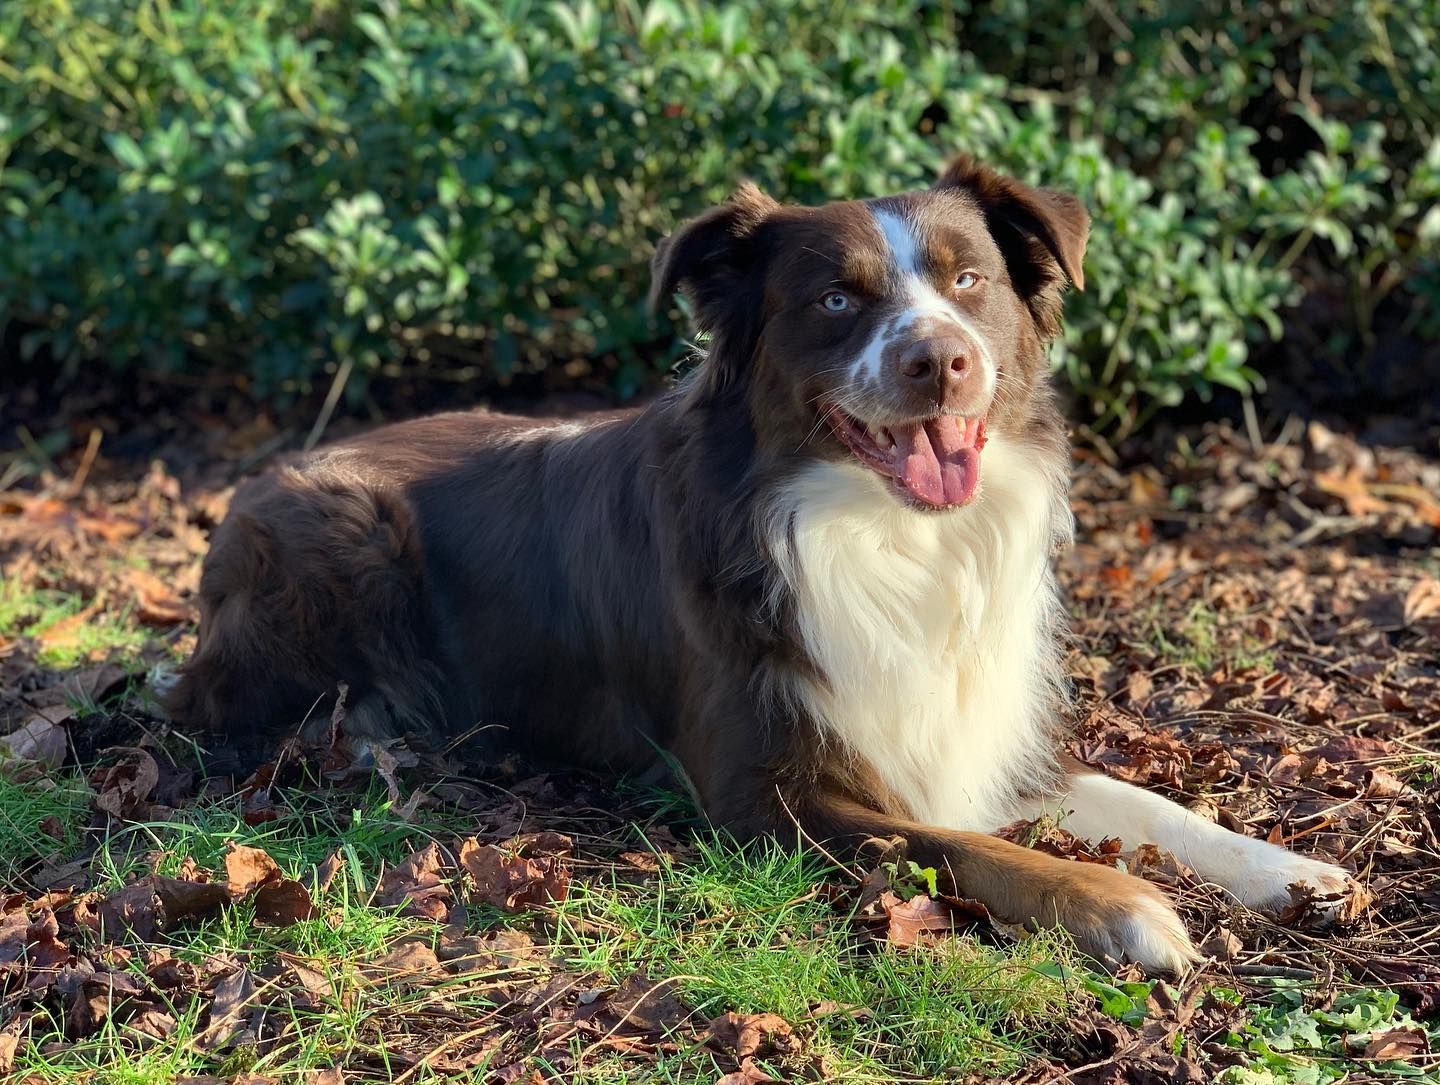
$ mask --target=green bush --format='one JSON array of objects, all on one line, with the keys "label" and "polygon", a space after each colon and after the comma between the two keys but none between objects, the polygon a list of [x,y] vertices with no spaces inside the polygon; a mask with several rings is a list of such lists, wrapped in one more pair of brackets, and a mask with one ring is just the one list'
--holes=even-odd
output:
[{"label": "green bush", "polygon": [[1406,294],[1422,330],[1439,333],[1440,139],[1440,6],[1434,1],[1226,4],[1220,2],[889,4],[876,0],[625,0],[537,3],[520,0],[230,0],[5,0],[0,20],[0,317],[23,324],[22,358],[43,349],[75,370],[89,362],[245,372],[261,393],[306,386],[351,359],[359,379],[383,366],[477,365],[493,374],[606,356],[622,393],[645,383],[675,358],[641,307],[653,240],[749,175],[780,197],[802,200],[875,194],[925,183],[948,154],[967,149],[1027,178],[1079,190],[1096,216],[1084,295],[1073,297],[1056,363],[1099,422],[1124,429],[1160,406],[1221,386],[1251,388],[1250,346],[1280,333],[1284,312],[1308,288],[1342,289],[1349,306],[1338,333],[1364,336],[1382,299]]}]

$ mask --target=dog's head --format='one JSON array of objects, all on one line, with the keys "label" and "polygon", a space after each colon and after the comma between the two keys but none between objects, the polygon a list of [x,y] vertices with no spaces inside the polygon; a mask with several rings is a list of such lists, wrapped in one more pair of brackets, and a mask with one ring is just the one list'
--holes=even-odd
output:
[{"label": "dog's head", "polygon": [[681,288],[692,301],[697,326],[712,337],[707,358],[694,378],[696,394],[707,399],[743,392],[759,444],[774,453],[854,459],[893,482],[896,496],[920,508],[943,509],[967,504],[977,492],[985,433],[1026,426],[1038,390],[1047,382],[1045,344],[1057,333],[1066,279],[1080,288],[1089,217],[1078,200],[1064,193],[1027,186],[964,158],[950,165],[931,189],[890,197],[811,208],[782,206],[749,184],[663,242],[655,255],[652,303]]}]

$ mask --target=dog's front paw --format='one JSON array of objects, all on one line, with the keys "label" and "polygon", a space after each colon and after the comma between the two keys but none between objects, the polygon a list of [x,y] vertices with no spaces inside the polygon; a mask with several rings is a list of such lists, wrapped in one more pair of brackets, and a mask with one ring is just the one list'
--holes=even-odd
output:
[{"label": "dog's front paw", "polygon": [[1108,965],[1128,961],[1142,965],[1148,972],[1180,973],[1199,957],[1178,914],[1159,888],[1148,882],[1099,865],[1083,867],[1083,885],[1056,903],[1059,919],[1083,951]]},{"label": "dog's front paw", "polygon": [[1271,845],[1264,857],[1266,862],[1254,865],[1234,888],[1244,905],[1262,911],[1279,913],[1294,902],[1291,886],[1314,899],[1318,915],[1334,919],[1358,888],[1350,874],[1338,865],[1314,859]]}]

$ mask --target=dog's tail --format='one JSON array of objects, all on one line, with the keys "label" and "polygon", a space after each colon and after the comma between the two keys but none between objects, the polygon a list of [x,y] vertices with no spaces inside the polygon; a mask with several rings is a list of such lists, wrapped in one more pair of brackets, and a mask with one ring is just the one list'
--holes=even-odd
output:
[{"label": "dog's tail", "polygon": [[306,718],[325,712],[341,681],[349,686],[351,707],[365,704],[372,732],[377,701],[399,730],[428,744],[443,719],[438,667],[431,661],[422,587],[423,549],[404,495],[343,472],[316,466],[290,469],[249,482],[238,491],[232,511],[216,533],[203,568],[200,592],[201,621],[197,648],[161,701],[180,728],[216,738],[242,751],[297,729]]}]

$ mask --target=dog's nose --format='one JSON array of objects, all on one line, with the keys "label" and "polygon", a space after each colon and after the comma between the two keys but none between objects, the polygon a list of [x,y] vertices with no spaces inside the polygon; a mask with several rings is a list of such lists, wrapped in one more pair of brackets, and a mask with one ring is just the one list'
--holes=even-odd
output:
[{"label": "dog's nose", "polygon": [[906,347],[899,357],[899,371],[903,378],[916,385],[933,384],[937,393],[941,395],[964,382],[973,368],[973,346],[966,340],[956,335],[917,340]]}]

